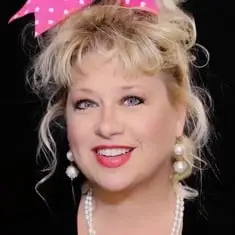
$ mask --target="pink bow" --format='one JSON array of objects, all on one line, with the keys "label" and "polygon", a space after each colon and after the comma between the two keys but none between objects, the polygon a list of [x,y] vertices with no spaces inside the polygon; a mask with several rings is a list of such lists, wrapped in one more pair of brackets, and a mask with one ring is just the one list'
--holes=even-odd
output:
[{"label": "pink bow", "polygon": [[[70,14],[74,12],[82,9],[87,6],[91,5],[92,0],[27,0],[23,7],[14,15],[10,18],[9,22],[24,16],[31,13],[35,13],[35,36],[39,35],[46,31],[61,21]],[[126,7],[135,8],[139,8],[156,14],[158,13],[158,9],[157,5],[154,0],[122,0],[120,5]]]}]

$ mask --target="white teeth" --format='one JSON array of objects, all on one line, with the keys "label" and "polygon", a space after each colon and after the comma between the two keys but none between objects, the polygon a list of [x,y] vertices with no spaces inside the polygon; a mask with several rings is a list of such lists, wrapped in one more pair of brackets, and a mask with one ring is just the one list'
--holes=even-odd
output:
[{"label": "white teeth", "polygon": [[130,148],[115,148],[111,149],[100,149],[96,152],[100,155],[109,156],[113,157],[111,156],[116,156],[124,154],[130,151],[132,149]]}]

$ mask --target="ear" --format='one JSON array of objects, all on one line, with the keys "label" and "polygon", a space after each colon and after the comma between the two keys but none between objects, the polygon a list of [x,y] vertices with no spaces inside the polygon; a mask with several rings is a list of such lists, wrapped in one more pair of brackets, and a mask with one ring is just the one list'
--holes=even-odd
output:
[{"label": "ear", "polygon": [[179,105],[177,108],[177,114],[176,131],[176,137],[179,137],[183,135],[186,119],[187,111],[187,109],[185,105]]}]

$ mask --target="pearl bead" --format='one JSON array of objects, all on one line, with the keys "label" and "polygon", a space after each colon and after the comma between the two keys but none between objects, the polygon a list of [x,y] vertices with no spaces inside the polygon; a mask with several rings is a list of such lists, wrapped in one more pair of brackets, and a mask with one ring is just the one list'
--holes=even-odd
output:
[{"label": "pearl bead", "polygon": [[186,170],[188,166],[186,162],[184,161],[176,161],[175,163],[174,161],[173,167],[175,172],[181,174]]},{"label": "pearl bead", "polygon": [[78,175],[78,170],[73,166],[71,165],[67,167],[66,172],[67,176],[71,179],[73,179],[77,177]]},{"label": "pearl bead", "polygon": [[71,151],[68,151],[66,155],[67,159],[71,162],[75,160],[74,159]]},{"label": "pearl bead", "polygon": [[179,156],[184,154],[184,145],[182,144],[175,144],[174,149],[174,151],[175,155]]}]

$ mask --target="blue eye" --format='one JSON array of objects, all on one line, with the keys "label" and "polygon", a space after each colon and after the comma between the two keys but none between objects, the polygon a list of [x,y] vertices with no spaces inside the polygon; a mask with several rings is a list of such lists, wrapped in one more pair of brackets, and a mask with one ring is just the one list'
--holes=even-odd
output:
[{"label": "blue eye", "polygon": [[76,102],[74,106],[75,106],[75,109],[81,110],[85,110],[91,108],[97,107],[97,104],[94,102],[88,99],[82,99],[84,100],[80,100]]},{"label": "blue eye", "polygon": [[125,105],[130,106],[136,106],[144,103],[144,99],[136,96],[128,96],[126,97],[125,97],[122,99]]}]

